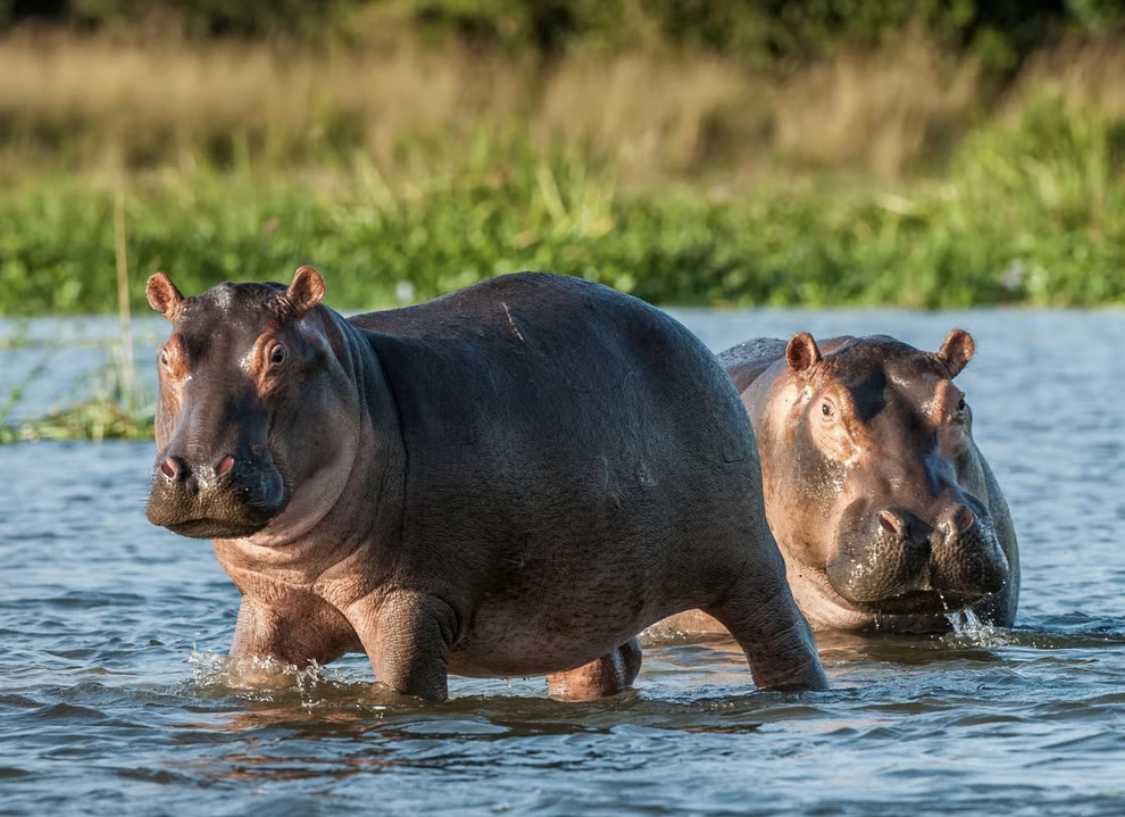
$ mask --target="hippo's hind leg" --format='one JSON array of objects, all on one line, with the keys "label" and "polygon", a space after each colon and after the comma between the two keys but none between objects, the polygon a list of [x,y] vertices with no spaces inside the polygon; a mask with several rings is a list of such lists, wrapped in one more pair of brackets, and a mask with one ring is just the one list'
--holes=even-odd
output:
[{"label": "hippo's hind leg", "polygon": [[640,669],[643,654],[638,639],[634,637],[605,656],[569,671],[550,674],[548,678],[548,690],[550,697],[561,700],[578,701],[591,700],[617,694],[630,688]]},{"label": "hippo's hind leg", "polygon": [[[732,587],[725,600],[719,606],[705,611],[725,626],[742,648],[747,658],[756,685],[761,688],[827,689],[827,680],[822,668],[811,631],[793,599],[782,573],[770,581],[762,581],[763,577],[746,570],[743,578]],[[763,592],[763,586],[769,587],[769,592]]]}]

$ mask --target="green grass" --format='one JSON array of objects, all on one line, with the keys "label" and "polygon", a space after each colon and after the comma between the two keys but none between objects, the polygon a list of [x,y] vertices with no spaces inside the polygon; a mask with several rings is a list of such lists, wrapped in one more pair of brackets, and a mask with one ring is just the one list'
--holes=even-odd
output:
[{"label": "green grass", "polygon": [[93,375],[93,394],[89,398],[41,417],[12,421],[13,413],[22,400],[26,389],[37,379],[49,374],[52,355],[66,352],[67,345],[33,343],[22,333],[15,333],[0,350],[35,347],[44,350],[38,361],[0,400],[0,445],[27,441],[56,440],[151,439],[153,426],[153,405],[149,396],[143,393],[132,360],[122,352],[125,347],[120,339],[107,346],[105,362]]},{"label": "green grass", "polygon": [[31,441],[44,441],[83,440],[98,441],[112,439],[138,440],[152,438],[152,415],[133,415],[111,400],[99,399],[89,401],[36,419],[0,426],[0,445]]},{"label": "green grass", "polygon": [[[159,269],[170,272],[184,292],[194,293],[222,280],[286,280],[298,263],[315,262],[327,275],[330,303],[341,308],[374,307],[435,296],[496,274],[523,269],[542,269],[594,279],[660,304],[953,307],[999,304],[1088,307],[1125,304],[1125,125],[1110,118],[1068,110],[1054,100],[1029,105],[1018,122],[979,131],[963,142],[945,177],[890,191],[810,176],[723,201],[698,187],[625,192],[614,186],[612,170],[571,151],[536,153],[521,139],[482,139],[454,161],[433,164],[401,181],[364,164],[346,180],[334,175],[314,181],[207,172],[133,179],[124,207],[133,307],[143,308],[143,277]],[[116,307],[114,193],[88,180],[35,178],[0,194],[0,314],[108,312]],[[128,358],[115,352],[100,375],[93,400],[45,418],[13,425],[8,419],[22,388],[18,386],[0,408],[0,441],[150,436],[152,405],[136,393]],[[13,348],[24,343],[18,335],[4,342]]]},{"label": "green grass", "polygon": [[[368,164],[346,178],[315,181],[204,172],[133,180],[126,205],[133,305],[143,307],[143,276],[165,269],[185,292],[197,292],[222,280],[284,280],[299,263],[316,263],[327,275],[330,303],[347,309],[391,304],[403,295],[422,300],[497,274],[522,269],[540,269],[595,279],[659,304],[954,307],[1003,303],[1043,306],[1093,306],[1125,303],[1125,128],[1110,119],[1072,114],[1047,100],[1029,108],[1017,126],[995,127],[970,137],[955,157],[948,177],[895,190],[845,189],[817,177],[761,187],[753,193],[722,201],[695,187],[626,192],[616,189],[611,172],[570,152],[536,153],[518,139],[490,142],[461,162],[408,183],[389,181]],[[0,194],[0,315],[107,311],[115,307],[112,195],[88,180],[36,179]]]}]

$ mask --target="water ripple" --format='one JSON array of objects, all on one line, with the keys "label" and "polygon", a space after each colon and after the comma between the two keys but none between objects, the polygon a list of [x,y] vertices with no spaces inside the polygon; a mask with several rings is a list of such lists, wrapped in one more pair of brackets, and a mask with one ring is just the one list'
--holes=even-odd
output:
[{"label": "water ripple", "polygon": [[1021,537],[1024,577],[1018,626],[1005,630],[958,618],[954,632],[938,637],[820,635],[818,640],[834,689],[797,695],[755,692],[737,646],[724,640],[647,646],[637,690],[607,701],[570,705],[546,699],[543,679],[452,680],[452,700],[442,705],[389,705],[371,690],[370,670],[361,655],[314,669],[225,659],[239,598],[207,546],[150,528],[141,511],[153,452],[149,444],[23,445],[0,449],[0,467],[9,475],[0,498],[0,814],[337,815],[341,813],[496,815],[895,815],[909,814],[1120,815],[1125,797],[1125,469],[1118,394],[1125,377],[1125,321],[1115,314],[969,313],[688,313],[680,315],[717,348],[760,333],[884,331],[933,349],[952,324],[974,330],[980,352],[959,380],[974,401],[978,438],[1005,488]]}]

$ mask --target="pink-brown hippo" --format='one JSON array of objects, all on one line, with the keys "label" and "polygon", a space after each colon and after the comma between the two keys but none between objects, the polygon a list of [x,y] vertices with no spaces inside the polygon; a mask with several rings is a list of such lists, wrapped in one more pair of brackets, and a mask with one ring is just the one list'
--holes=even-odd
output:
[{"label": "pink-brown hippo", "polygon": [[764,519],[756,444],[736,392],[709,350],[674,319],[634,298],[578,279],[530,273],[500,277],[421,305],[345,318],[321,303],[326,287],[318,271],[302,266],[289,284],[224,284],[186,299],[163,273],[148,280],[148,302],[173,324],[158,356],[160,389],[155,433],[158,450],[148,511],[150,521],[186,536],[212,538],[218,559],[243,595],[231,654],[325,663],[352,649],[366,652],[382,688],[431,700],[447,697],[447,673],[475,676],[549,675],[550,692],[566,699],[613,694],[631,685],[641,663],[636,634],[655,621],[691,607],[707,610],[739,641],[759,687],[821,688],[827,684],[811,636],[786,584],[782,560]]},{"label": "pink-brown hippo", "polygon": [[[788,341],[762,339],[743,343],[719,356],[741,395],[756,434],[762,466],[767,518],[784,556],[791,590],[813,628],[933,633],[950,629],[947,613],[969,609],[985,623],[1011,626],[1016,614],[1020,576],[1016,535],[1003,494],[972,436],[972,411],[954,380],[975,353],[970,334],[953,329],[937,353],[925,352],[886,336],[833,338],[820,345],[806,332]],[[713,619],[698,613],[686,613],[658,626],[654,632],[701,633],[718,629]]]}]

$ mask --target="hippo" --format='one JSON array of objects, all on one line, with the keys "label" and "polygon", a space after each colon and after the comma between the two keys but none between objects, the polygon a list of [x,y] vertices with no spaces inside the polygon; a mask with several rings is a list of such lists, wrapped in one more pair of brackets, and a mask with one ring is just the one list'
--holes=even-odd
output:
[{"label": "hippo", "polygon": [[[951,613],[968,610],[983,623],[1010,627],[1016,616],[1020,576],[1016,534],[1004,496],[988,464],[972,437],[972,410],[954,380],[974,355],[975,344],[969,333],[954,328],[936,353],[924,352],[888,336],[832,338],[819,345],[809,333],[799,333],[790,340],[755,339],[723,352],[719,357],[740,393],[756,434],[762,468],[767,518],[785,559],[789,583],[801,609],[814,629],[927,633],[949,630]],[[689,612],[658,625],[653,634],[715,632],[719,627],[709,616]]]},{"label": "hippo", "polygon": [[156,458],[147,510],[149,521],[184,536],[212,539],[216,556],[241,594],[231,656],[268,656],[293,664],[326,663],[351,650],[367,653],[381,693],[440,702],[448,696],[447,676],[548,676],[548,693],[564,700],[617,694],[632,684],[642,660],[636,635],[648,625],[685,609],[706,609],[742,646],[754,681],[760,688],[824,688],[826,681],[811,633],[785,582],[784,563],[765,520],[756,444],[737,393],[708,349],[673,318],[633,297],[575,278],[533,272],[501,276],[420,305],[345,318],[323,304],[325,280],[313,267],[302,266],[289,284],[225,283],[186,299],[162,272],[148,279],[147,299],[173,326],[158,354],[159,392],[155,422]]}]

